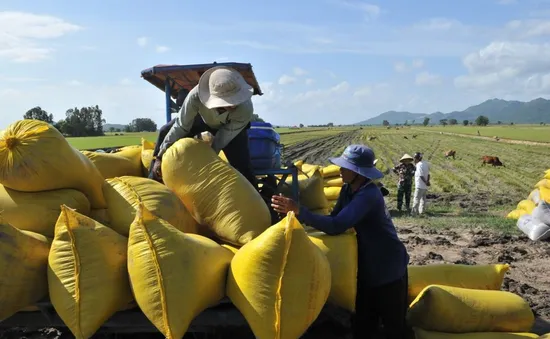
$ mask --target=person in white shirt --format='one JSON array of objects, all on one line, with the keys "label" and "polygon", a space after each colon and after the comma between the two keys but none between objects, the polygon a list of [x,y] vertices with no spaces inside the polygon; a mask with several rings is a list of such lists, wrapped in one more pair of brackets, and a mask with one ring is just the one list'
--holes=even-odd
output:
[{"label": "person in white shirt", "polygon": [[428,188],[431,184],[430,183],[429,164],[423,160],[423,155],[417,151],[414,156],[414,161],[416,166],[415,175],[415,188],[413,202],[413,207],[411,213],[413,215],[421,215],[424,213],[426,201],[426,196]]},{"label": "person in white shirt", "polygon": [[253,171],[250,156],[247,131],[250,127],[254,111],[252,102],[253,88],[247,83],[239,72],[231,68],[223,66],[218,66],[209,69],[200,77],[198,85],[193,88],[186,97],[173,124],[159,147],[159,151],[154,160],[149,177],[158,181],[162,180],[161,165],[163,155],[170,146],[181,138],[197,136],[203,132],[210,132],[214,137],[211,145],[217,155],[222,149],[230,164],[242,174],[257,189],[257,182]]}]

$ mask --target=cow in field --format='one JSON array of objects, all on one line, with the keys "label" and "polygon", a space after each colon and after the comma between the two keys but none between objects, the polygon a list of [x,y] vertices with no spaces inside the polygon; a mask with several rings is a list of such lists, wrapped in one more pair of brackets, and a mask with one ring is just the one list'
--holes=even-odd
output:
[{"label": "cow in field", "polygon": [[450,150],[445,152],[445,158],[452,157],[454,161],[456,155],[456,151],[454,150]]},{"label": "cow in field", "polygon": [[411,138],[416,139],[417,135],[415,134],[411,136],[413,137]]},{"label": "cow in field", "polygon": [[408,138],[409,137],[405,136],[403,138],[408,140]]},{"label": "cow in field", "polygon": [[498,166],[502,166],[505,167],[505,165],[500,161],[499,157],[493,156],[484,156],[480,159],[482,159],[482,165],[490,164],[491,165],[494,167]]},{"label": "cow in field", "polygon": [[368,139],[368,141],[372,141],[377,139],[377,137],[373,136],[369,136]]}]

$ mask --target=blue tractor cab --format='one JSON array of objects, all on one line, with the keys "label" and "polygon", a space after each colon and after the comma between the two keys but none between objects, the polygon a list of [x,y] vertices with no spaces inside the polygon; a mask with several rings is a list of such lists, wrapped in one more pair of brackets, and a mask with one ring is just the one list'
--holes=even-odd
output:
[{"label": "blue tractor cab", "polygon": [[[243,77],[254,90],[254,95],[263,95],[250,63],[218,63],[214,62],[209,64],[179,65],[158,65],[141,71],[141,77],[165,93],[166,117],[166,123],[172,119],[172,114],[177,113],[177,106],[172,99],[177,100],[180,94],[186,94],[197,85],[202,74],[207,70],[216,66],[223,66],[230,67],[240,72]],[[252,122],[248,133],[251,156],[254,172],[263,183],[274,183],[276,192],[282,185],[286,185],[287,176],[292,176],[292,191],[295,199],[299,200],[298,169],[290,162],[283,166],[281,159],[282,147],[279,135],[270,123],[260,122]]]}]

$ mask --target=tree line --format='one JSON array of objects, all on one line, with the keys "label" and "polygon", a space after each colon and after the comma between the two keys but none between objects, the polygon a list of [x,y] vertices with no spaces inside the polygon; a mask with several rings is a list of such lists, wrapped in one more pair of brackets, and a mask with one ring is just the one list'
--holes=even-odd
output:
[{"label": "tree line", "polygon": [[[483,126],[487,126],[490,122],[488,117],[481,115],[474,120],[475,121],[463,120],[461,125],[467,126],[472,125]],[[460,124],[457,119],[441,119],[439,123],[443,126]],[[429,117],[425,117],[422,123],[423,126],[428,126],[431,120]],[[383,120],[383,126],[391,126],[390,122],[387,120]],[[410,126],[408,120],[406,120],[403,126]],[[415,125],[415,120],[412,120],[412,125]],[[502,122],[498,120],[497,124],[502,124]],[[398,123],[394,125],[399,125]],[[513,123],[510,124],[513,125]]]},{"label": "tree line", "polygon": [[[32,119],[44,121],[52,125],[64,135],[70,137],[101,136],[105,135],[104,126],[106,122],[103,118],[103,112],[98,105],[86,107],[68,109],[65,114],[65,118],[58,121],[54,121],[53,113],[52,115],[39,106],[32,108],[25,113],[23,119]],[[157,125],[152,119],[146,118],[136,118],[122,128],[109,127],[109,132],[157,132]],[[253,121],[265,122],[256,114],[254,114]]]}]

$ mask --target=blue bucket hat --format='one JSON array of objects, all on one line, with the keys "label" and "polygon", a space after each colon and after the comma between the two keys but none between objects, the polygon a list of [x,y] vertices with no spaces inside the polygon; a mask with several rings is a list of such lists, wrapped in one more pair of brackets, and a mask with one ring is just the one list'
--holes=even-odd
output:
[{"label": "blue bucket hat", "polygon": [[383,178],[385,176],[382,172],[375,168],[374,164],[375,158],[374,152],[368,147],[364,145],[351,145],[346,148],[341,156],[337,158],[330,158],[329,161],[334,164],[340,167],[345,168],[360,175],[374,180]]}]

